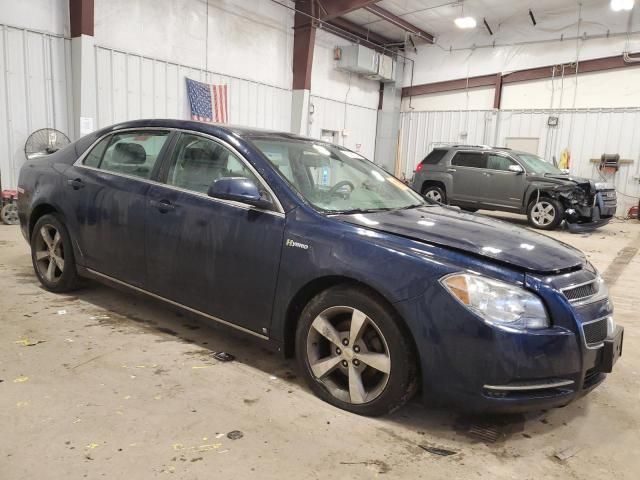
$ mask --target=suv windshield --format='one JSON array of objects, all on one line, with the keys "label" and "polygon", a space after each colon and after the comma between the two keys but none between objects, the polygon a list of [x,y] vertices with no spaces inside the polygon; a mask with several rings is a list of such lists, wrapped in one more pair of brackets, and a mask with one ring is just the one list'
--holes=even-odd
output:
[{"label": "suv windshield", "polygon": [[562,175],[565,173],[550,163],[535,155],[519,153],[516,156],[524,166],[527,172],[539,175],[551,174],[554,175]]},{"label": "suv windshield", "polygon": [[299,194],[318,210],[330,213],[360,212],[409,208],[427,204],[425,200],[406,185],[357,153],[327,143],[302,140],[290,140],[267,138],[252,138],[252,142]]}]

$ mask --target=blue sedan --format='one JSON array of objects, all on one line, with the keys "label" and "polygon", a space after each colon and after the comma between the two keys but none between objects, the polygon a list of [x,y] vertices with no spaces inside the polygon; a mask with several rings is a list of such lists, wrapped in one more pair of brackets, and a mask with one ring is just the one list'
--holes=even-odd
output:
[{"label": "blue sedan", "polygon": [[423,398],[474,411],[521,411],[565,405],[602,382],[622,352],[623,329],[614,322],[612,306],[603,279],[580,251],[547,237],[499,221],[453,209],[424,198],[362,156],[342,147],[289,134],[174,120],[140,120],[102,129],[47,157],[27,162],[20,171],[18,208],[22,231],[31,247],[34,270],[44,288],[59,293],[77,288],[82,277],[122,286],[260,338],[297,359],[302,374],[315,394],[337,407],[364,415],[382,415],[399,407],[419,391]]}]

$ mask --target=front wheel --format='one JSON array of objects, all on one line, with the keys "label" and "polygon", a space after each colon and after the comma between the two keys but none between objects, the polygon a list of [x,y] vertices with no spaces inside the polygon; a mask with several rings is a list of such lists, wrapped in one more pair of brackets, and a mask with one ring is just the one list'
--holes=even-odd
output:
[{"label": "front wheel", "polygon": [[564,209],[561,203],[554,199],[543,197],[536,199],[530,203],[527,211],[527,215],[530,225],[537,229],[548,230],[554,230],[562,222],[564,214]]},{"label": "front wheel", "polygon": [[332,405],[359,414],[373,416],[386,414],[402,406],[414,394],[416,387],[416,366],[413,346],[399,325],[399,321],[388,306],[364,289],[351,286],[338,286],[321,293],[311,300],[303,312],[296,332],[296,349],[298,363],[308,384],[315,394]]},{"label": "front wheel", "polygon": [[33,267],[40,282],[47,290],[58,293],[74,290],[78,285],[79,278],[77,273],[71,240],[68,232],[65,226],[55,214],[48,214],[43,216],[36,222],[31,235],[31,251]]}]

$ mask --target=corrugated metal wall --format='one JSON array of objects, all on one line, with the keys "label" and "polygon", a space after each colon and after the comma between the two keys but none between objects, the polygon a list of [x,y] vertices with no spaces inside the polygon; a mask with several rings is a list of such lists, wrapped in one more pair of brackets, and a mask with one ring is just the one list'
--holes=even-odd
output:
[{"label": "corrugated metal wall", "polygon": [[[418,162],[436,146],[446,144],[488,144],[504,146],[508,138],[525,137],[538,139],[538,154],[548,159],[559,158],[563,149],[568,147],[571,154],[571,173],[598,181],[607,181],[615,185],[619,195],[619,215],[624,214],[631,205],[637,204],[640,191],[640,108],[624,109],[545,110],[453,111],[407,112],[401,114],[401,130],[398,161],[398,173],[404,173],[410,179]],[[622,159],[634,160],[631,165],[622,165],[616,175],[602,174],[590,160],[598,158],[604,153],[619,153]],[[550,116],[558,117],[558,126],[552,128],[546,124]]]},{"label": "corrugated metal wall", "polygon": [[38,129],[48,127],[56,128],[70,137],[73,131],[72,122],[70,40],[62,37],[8,26],[0,25],[0,170],[2,189],[16,189],[19,169],[25,159],[24,152],[24,145],[29,134]]},{"label": "corrugated metal wall", "polygon": [[[340,143],[348,148],[361,153],[370,160],[374,158],[377,118],[378,109],[360,106],[322,97],[315,95],[311,95],[310,100],[313,107],[309,128],[309,137],[320,138],[322,130],[330,130],[340,132]],[[341,134],[344,129],[348,134],[345,138]]]},{"label": "corrugated metal wall", "polygon": [[290,131],[292,90],[229,76],[212,73],[207,74],[204,70],[98,46],[96,47],[97,123],[98,128],[130,119],[149,118],[173,118],[186,119],[191,117],[186,92],[185,77],[209,83],[229,85],[229,123],[262,128]]}]

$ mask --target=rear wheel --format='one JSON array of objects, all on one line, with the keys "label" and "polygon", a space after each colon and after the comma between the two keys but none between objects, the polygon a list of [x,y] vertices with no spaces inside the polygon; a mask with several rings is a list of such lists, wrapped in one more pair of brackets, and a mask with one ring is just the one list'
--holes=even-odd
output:
[{"label": "rear wheel", "polygon": [[375,416],[391,412],[405,403],[416,390],[416,370],[412,344],[400,327],[394,313],[382,302],[362,288],[338,286],[321,293],[311,300],[302,313],[296,336],[296,348],[298,362],[307,382],[316,395],[334,406],[359,414]]},{"label": "rear wheel", "polygon": [[553,230],[562,222],[564,214],[564,209],[561,203],[555,199],[544,197],[540,197],[530,203],[527,212],[528,220],[531,226],[538,229],[547,230]]},{"label": "rear wheel", "polygon": [[59,218],[54,214],[43,215],[36,223],[31,234],[31,247],[32,261],[36,275],[45,288],[53,292],[65,292],[77,288],[79,279],[77,273],[73,251],[70,237],[66,228]]},{"label": "rear wheel", "polygon": [[444,189],[439,186],[435,185],[428,185],[423,188],[422,192],[425,197],[440,203],[446,203],[446,195]]}]

